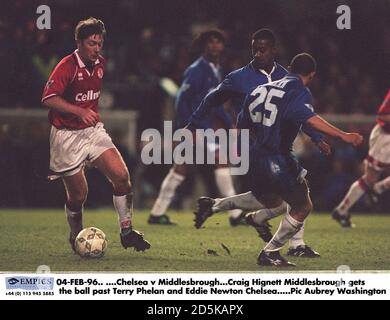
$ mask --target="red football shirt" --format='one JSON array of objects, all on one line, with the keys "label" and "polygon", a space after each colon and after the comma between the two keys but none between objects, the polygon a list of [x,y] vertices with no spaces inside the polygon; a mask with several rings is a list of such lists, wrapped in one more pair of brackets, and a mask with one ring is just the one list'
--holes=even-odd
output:
[{"label": "red football shirt", "polygon": [[[389,90],[383,102],[379,108],[377,115],[389,115],[390,113],[390,90]],[[390,133],[390,124],[383,121],[379,119],[377,119],[377,123],[388,133]]]},{"label": "red football shirt", "polygon": [[[43,92],[42,102],[48,98],[56,95],[60,96],[68,102],[82,108],[90,108],[97,113],[98,111],[98,103],[104,72],[105,60],[101,56],[96,60],[92,70],[88,70],[86,66],[81,59],[77,50],[71,54],[63,58],[57,65],[51,74]],[[58,129],[64,128],[71,129],[83,129],[89,126],[84,123],[76,116],[72,114],[60,112],[51,108],[49,111],[49,122]]]}]

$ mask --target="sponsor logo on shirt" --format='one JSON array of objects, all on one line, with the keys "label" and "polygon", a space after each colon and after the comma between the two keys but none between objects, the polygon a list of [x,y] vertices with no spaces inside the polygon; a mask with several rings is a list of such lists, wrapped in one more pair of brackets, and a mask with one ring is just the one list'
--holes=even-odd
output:
[{"label": "sponsor logo on shirt", "polygon": [[77,93],[75,97],[75,100],[79,102],[83,102],[87,101],[94,100],[98,99],[100,96],[100,91],[95,92],[92,90],[90,90],[86,92],[88,93]]}]

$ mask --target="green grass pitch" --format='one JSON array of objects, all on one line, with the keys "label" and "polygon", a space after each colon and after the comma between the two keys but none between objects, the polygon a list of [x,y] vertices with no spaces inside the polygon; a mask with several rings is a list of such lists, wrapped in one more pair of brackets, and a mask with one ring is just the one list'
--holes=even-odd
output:
[{"label": "green grass pitch", "polygon": [[[83,259],[72,253],[68,240],[68,228],[64,212],[60,210],[14,210],[2,209],[0,213],[0,271],[21,271],[34,272],[39,265],[47,265],[55,272],[67,271],[78,272],[132,272],[136,271],[145,272],[183,272],[247,272],[280,271],[274,268],[260,268],[256,263],[257,256],[264,243],[258,238],[254,229],[248,226],[230,227],[226,214],[218,214],[206,220],[205,227],[197,231],[193,226],[193,215],[189,212],[171,212],[170,217],[179,224],[175,226],[151,226],[146,223],[148,212],[136,210],[134,214],[135,228],[143,232],[152,245],[151,249],[143,253],[138,253],[131,249],[125,250],[120,246],[116,214],[112,209],[86,210],[84,217],[84,226],[94,226],[100,228],[106,233],[108,240],[108,251],[102,259]],[[305,230],[305,241],[322,255],[319,259],[289,258],[298,266],[288,271],[314,270],[335,271],[339,265],[347,265],[353,270],[390,270],[390,216],[370,214],[352,216],[356,225],[355,229],[343,229],[327,214],[314,213],[308,219]],[[271,221],[275,231],[280,219]],[[218,255],[208,255],[208,249],[214,250]],[[230,250],[230,254],[223,248],[222,243]]]}]

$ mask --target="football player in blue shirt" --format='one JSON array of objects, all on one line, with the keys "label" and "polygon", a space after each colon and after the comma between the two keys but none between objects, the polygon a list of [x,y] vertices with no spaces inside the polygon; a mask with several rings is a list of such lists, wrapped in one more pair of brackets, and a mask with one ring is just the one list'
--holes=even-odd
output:
[{"label": "football player in blue shirt", "polygon": [[[257,262],[260,266],[295,266],[280,255],[280,251],[284,244],[300,230],[305,219],[312,210],[312,205],[306,180],[305,181],[306,170],[301,167],[291,152],[292,144],[298,133],[301,126],[307,124],[321,132],[356,146],[363,142],[362,136],[356,133],[347,133],[333,126],[314,113],[312,105],[312,95],[306,86],[313,79],[316,69],[316,63],[313,57],[306,53],[302,53],[293,58],[290,65],[290,73],[279,81],[255,87],[247,97],[239,120],[240,128],[248,128],[255,138],[250,148],[249,176],[251,177],[251,190],[254,196],[268,208],[274,208],[280,206],[284,201],[288,203],[289,209],[283,218],[276,233],[260,253]],[[253,225],[261,224],[267,216],[259,212],[248,215]]]},{"label": "football player in blue shirt", "polygon": [[[191,117],[191,122],[190,127],[202,128],[203,119],[207,117],[209,110],[231,99],[237,115],[242,110],[243,102],[250,89],[256,86],[268,83],[282,78],[289,72],[274,60],[277,52],[276,45],[276,40],[272,31],[268,29],[260,29],[253,34],[251,43],[253,60],[247,65],[230,73],[219,86],[208,94],[203,100],[199,107]],[[196,227],[199,228],[207,218],[216,212],[234,208],[240,208],[246,211],[252,211],[264,208],[263,204],[258,202],[251,192],[221,199],[212,199],[207,197],[203,197],[198,200],[197,220]],[[291,239],[289,254],[301,257],[319,257],[318,253],[305,244],[303,239],[304,233],[304,227]],[[330,146],[322,140],[322,136],[309,126],[303,126],[303,131],[311,137],[313,142],[317,145],[324,154],[330,154]],[[271,227],[266,220],[264,224],[257,228],[260,237],[267,242],[272,238],[272,234],[270,230]],[[270,219],[286,212],[287,206],[285,203],[278,208],[272,209],[268,209]]]},{"label": "football player in blue shirt", "polygon": [[[216,30],[211,30],[202,33],[196,41],[202,49],[202,56],[197,59],[194,63],[187,68],[184,74],[184,78],[176,99],[176,128],[184,128],[188,123],[190,117],[205,96],[221,82],[223,78],[220,63],[220,58],[224,49],[225,38],[221,32]],[[162,183],[158,198],[155,202],[148,220],[149,224],[154,224],[169,225],[173,224],[166,213],[178,186],[184,181],[188,168],[185,164],[180,165],[175,164]],[[216,130],[220,128],[229,129],[232,125],[231,120],[225,112],[222,104],[207,113],[210,115],[199,122],[203,129],[210,128]],[[229,169],[227,165],[217,164],[214,171],[216,184],[222,196],[227,197],[235,194],[234,186],[232,180]],[[232,225],[237,225],[236,221],[242,218],[242,209],[234,209],[230,211],[230,221]],[[218,150],[218,143],[211,145],[207,143],[207,148],[213,151]]]}]

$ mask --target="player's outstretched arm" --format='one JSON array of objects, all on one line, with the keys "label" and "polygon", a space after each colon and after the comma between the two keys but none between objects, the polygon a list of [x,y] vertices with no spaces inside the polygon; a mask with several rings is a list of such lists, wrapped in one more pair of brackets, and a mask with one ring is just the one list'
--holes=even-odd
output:
[{"label": "player's outstretched arm", "polygon": [[210,111],[213,108],[221,105],[227,101],[232,97],[232,92],[228,90],[224,90],[220,87],[217,88],[208,93],[194,112],[191,117],[189,122],[191,127],[199,127],[199,124],[206,116]]},{"label": "player's outstretched arm", "polygon": [[325,120],[321,117],[317,115],[315,115],[307,120],[307,123],[310,125],[314,128],[323,133],[340,139],[347,143],[349,143],[355,146],[359,145],[363,142],[363,138],[360,134],[356,133],[348,133],[343,131],[332,125]]},{"label": "player's outstretched arm", "polygon": [[75,115],[79,117],[85,124],[93,126],[97,124],[98,118],[97,113],[92,110],[88,108],[87,109],[81,108],[72,104],[68,102],[60,96],[53,96],[43,101],[43,105],[49,108],[52,108],[58,111],[66,113],[70,113]]}]

